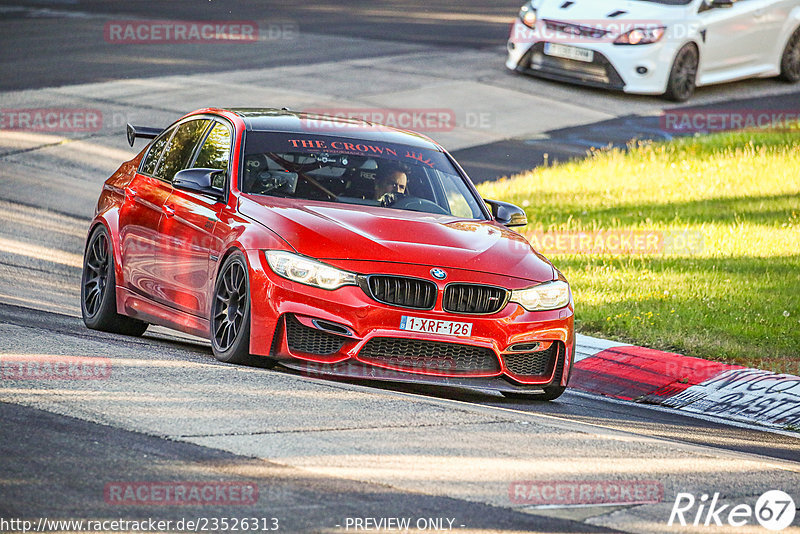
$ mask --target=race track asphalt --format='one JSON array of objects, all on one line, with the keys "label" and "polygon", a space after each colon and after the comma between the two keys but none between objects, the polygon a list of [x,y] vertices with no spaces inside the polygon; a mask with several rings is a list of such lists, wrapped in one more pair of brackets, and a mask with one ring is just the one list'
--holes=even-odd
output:
[{"label": "race track asphalt", "polygon": [[[489,394],[319,380],[280,370],[236,367],[215,362],[206,342],[154,327],[140,340],[87,331],[78,317],[79,273],[85,233],[102,181],[132,154],[121,131],[125,121],[163,126],[193,108],[213,103],[327,108],[450,107],[458,121],[455,127],[430,133],[456,154],[476,179],[489,179],[551,160],[581,155],[588,146],[626,143],[627,137],[664,138],[654,120],[673,105],[661,100],[590,90],[513,75],[503,68],[503,40],[517,3],[389,2],[334,2],[288,7],[276,2],[214,2],[199,10],[197,2],[0,2],[0,99],[3,109],[85,108],[98,110],[105,120],[97,131],[0,131],[0,358],[33,356],[109,358],[111,372],[107,379],[62,381],[0,380],[0,518],[44,516],[72,519],[244,515],[241,507],[123,507],[107,505],[102,490],[109,482],[253,480],[260,487],[259,505],[246,513],[281,517],[282,531],[340,532],[347,517],[450,517],[465,532],[588,532],[615,529],[631,532],[663,532],[677,492],[721,492],[728,502],[753,502],[764,490],[800,488],[800,438],[569,392],[553,403],[511,402]],[[298,37],[249,45],[113,45],[102,40],[106,21],[142,18],[255,20],[263,27],[280,20],[298,25]],[[665,488],[660,503],[596,507],[536,507],[509,498],[509,487],[519,480],[656,480]],[[701,90],[690,106],[780,108],[797,105],[797,90],[772,80],[756,80]]]}]

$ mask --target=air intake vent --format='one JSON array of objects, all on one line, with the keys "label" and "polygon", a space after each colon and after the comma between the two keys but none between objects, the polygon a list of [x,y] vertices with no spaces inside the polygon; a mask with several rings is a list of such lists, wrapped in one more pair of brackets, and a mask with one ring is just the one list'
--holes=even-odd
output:
[{"label": "air intake vent", "polygon": [[359,360],[386,365],[396,369],[415,371],[424,374],[490,373],[500,371],[499,362],[493,349],[462,344],[397,338],[371,338],[359,352]]},{"label": "air intake vent", "polygon": [[325,355],[330,355],[340,351],[346,340],[342,337],[303,325],[293,315],[286,315],[286,328],[287,342],[289,349],[293,352],[299,352],[308,354]]},{"label": "air intake vent", "polygon": [[585,37],[595,39],[601,39],[611,32],[610,31],[599,28],[566,22],[550,20],[544,20],[547,29],[569,35]]},{"label": "air intake vent", "polygon": [[437,289],[433,282],[420,279],[381,275],[372,275],[367,278],[367,289],[370,296],[377,301],[382,303],[401,307],[419,309],[432,309],[436,303]]},{"label": "air intake vent", "polygon": [[489,314],[498,312],[505,306],[508,296],[508,291],[500,287],[466,284],[451,284],[446,287],[443,302],[443,309],[451,313],[474,314]]},{"label": "air intake vent", "polygon": [[548,376],[552,371],[556,358],[559,354],[560,343],[553,343],[550,348],[542,351],[523,353],[513,353],[503,354],[503,358],[507,369],[513,374],[521,376]]}]

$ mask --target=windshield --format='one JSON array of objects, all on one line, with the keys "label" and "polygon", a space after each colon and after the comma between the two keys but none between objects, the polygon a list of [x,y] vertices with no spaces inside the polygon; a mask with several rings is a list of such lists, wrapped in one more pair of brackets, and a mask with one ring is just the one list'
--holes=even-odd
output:
[{"label": "windshield", "polygon": [[239,188],[243,193],[309,200],[355,204],[456,216],[460,218],[485,219],[477,199],[445,155],[439,151],[390,143],[329,136],[314,136],[268,132],[248,132],[246,137],[244,163]]}]

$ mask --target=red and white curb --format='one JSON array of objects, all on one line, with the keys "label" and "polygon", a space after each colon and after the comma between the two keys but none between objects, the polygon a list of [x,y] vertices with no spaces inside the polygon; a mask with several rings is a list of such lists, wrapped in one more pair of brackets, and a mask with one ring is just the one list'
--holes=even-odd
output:
[{"label": "red and white curb", "polygon": [[586,336],[578,335],[574,366],[569,384],[571,388],[618,399],[658,405],[692,413],[785,429],[800,430],[800,377],[721,363]]}]

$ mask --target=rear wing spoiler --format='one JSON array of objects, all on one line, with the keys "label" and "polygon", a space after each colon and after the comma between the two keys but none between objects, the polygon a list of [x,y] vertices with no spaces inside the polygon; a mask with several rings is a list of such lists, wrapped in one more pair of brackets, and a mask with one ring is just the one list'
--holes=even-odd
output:
[{"label": "rear wing spoiler", "polygon": [[164,129],[159,128],[139,126],[134,126],[128,123],[126,126],[126,133],[128,142],[131,147],[133,147],[135,140],[138,138],[152,139],[158,136]]}]

